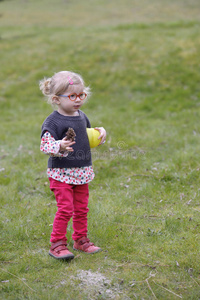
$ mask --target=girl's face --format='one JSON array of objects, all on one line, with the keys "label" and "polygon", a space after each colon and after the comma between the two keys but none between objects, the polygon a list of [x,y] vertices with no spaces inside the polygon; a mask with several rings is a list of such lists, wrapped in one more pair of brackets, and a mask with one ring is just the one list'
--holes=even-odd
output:
[{"label": "girl's face", "polygon": [[[63,115],[67,115],[74,116],[78,115],[78,111],[83,104],[83,100],[81,100],[78,96],[77,99],[73,101],[68,98],[70,97],[66,97],[58,96],[54,100],[58,107],[58,112]],[[81,95],[79,94],[83,93],[84,88],[83,85],[79,84],[80,85],[70,85],[65,93],[64,93],[61,95],[68,96],[74,94]],[[73,99],[73,95],[71,98]]]}]

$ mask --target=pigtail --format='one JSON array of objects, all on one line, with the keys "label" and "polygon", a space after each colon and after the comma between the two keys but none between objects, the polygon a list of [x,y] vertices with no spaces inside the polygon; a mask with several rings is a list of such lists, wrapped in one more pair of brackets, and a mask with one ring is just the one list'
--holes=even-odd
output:
[{"label": "pigtail", "polygon": [[40,81],[39,86],[40,89],[45,96],[49,96],[51,93],[51,78],[46,79],[45,77],[44,79]]}]

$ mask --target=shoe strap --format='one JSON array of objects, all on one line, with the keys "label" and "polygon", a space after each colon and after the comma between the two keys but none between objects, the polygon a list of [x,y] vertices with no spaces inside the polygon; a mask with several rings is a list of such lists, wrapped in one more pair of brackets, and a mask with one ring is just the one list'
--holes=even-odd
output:
[{"label": "shoe strap", "polygon": [[85,250],[89,247],[94,245],[94,244],[90,242],[90,240],[86,237],[81,238],[78,242],[78,245],[83,247],[83,250]]},{"label": "shoe strap", "polygon": [[63,249],[65,251],[69,249],[64,245],[61,245],[57,247],[53,250],[57,253],[60,253]]},{"label": "shoe strap", "polygon": [[67,244],[66,241],[63,241],[61,240],[55,243],[52,243],[51,247],[49,248],[52,250],[53,250],[58,247],[61,248],[59,246],[63,246],[65,247],[61,247],[66,249]]}]

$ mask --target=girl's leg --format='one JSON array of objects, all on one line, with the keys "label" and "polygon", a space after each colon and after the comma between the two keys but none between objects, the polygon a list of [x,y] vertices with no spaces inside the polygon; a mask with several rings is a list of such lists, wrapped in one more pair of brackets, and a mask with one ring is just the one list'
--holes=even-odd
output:
[{"label": "girl's leg", "polygon": [[66,236],[68,223],[73,214],[73,186],[62,182],[57,181],[51,178],[49,178],[50,184],[50,189],[54,192],[57,203],[58,210],[57,211],[54,219],[53,226],[53,230],[51,234],[51,238],[49,242],[54,243],[61,240],[66,241],[67,240]]},{"label": "girl's leg", "polygon": [[90,242],[89,238],[87,238],[87,215],[89,210],[88,207],[88,203],[89,193],[88,184],[83,184],[85,185],[79,185],[74,187],[74,205],[73,222],[73,226],[74,232],[72,236],[74,243],[73,249],[78,250],[84,252],[88,254],[92,254],[101,251],[101,249]]},{"label": "girl's leg", "polygon": [[84,184],[82,185],[78,185],[74,186],[74,204],[73,223],[73,228],[74,232],[72,236],[73,240],[77,240],[84,236],[87,237],[87,215],[89,210],[88,206],[89,192],[88,184]]}]

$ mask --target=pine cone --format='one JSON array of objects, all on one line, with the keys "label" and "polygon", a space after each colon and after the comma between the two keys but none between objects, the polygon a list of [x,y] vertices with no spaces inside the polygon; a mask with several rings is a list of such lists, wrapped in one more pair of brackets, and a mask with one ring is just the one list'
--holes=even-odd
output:
[{"label": "pine cone", "polygon": [[67,140],[75,141],[76,134],[74,130],[72,129],[74,128],[68,128],[68,131],[66,133]]}]

